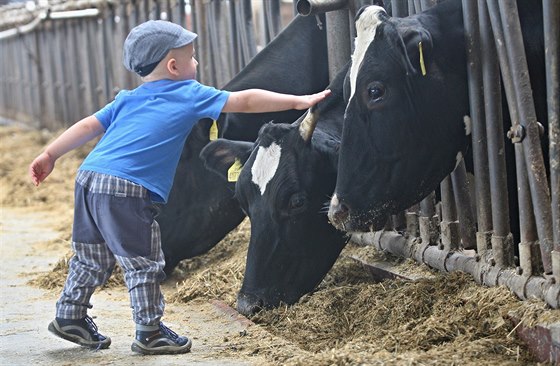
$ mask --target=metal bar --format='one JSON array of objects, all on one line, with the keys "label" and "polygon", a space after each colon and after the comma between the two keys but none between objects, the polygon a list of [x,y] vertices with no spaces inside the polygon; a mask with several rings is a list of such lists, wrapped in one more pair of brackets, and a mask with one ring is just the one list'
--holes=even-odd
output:
[{"label": "metal bar", "polygon": [[349,9],[340,9],[342,10],[331,11],[326,14],[327,34],[328,57],[329,71],[329,79],[332,81],[342,67],[347,63],[351,56],[351,40],[349,32],[350,28],[349,13]]},{"label": "metal bar", "polygon": [[419,217],[418,215],[419,205],[417,204],[406,210],[405,214],[406,226],[406,231],[408,235],[417,238],[419,235]]},{"label": "metal bar", "polygon": [[38,108],[39,114],[37,115],[38,125],[37,127],[42,128],[44,127],[43,122],[43,117],[45,114],[45,94],[44,83],[43,58],[40,45],[40,41],[39,32],[34,32],[33,36],[36,55],[35,59],[36,65],[35,64],[37,78],[36,83],[36,87],[38,95]]},{"label": "metal bar", "polygon": [[48,15],[47,11],[39,13],[37,17],[33,19],[30,23],[11,29],[0,32],[0,40],[10,38],[18,35],[19,34],[23,34],[28,33],[36,29],[42,22],[42,21],[46,19]]},{"label": "metal bar", "polygon": [[303,16],[315,15],[332,11],[339,10],[347,6],[349,0],[299,0],[296,4],[296,8],[298,13]]},{"label": "metal bar", "polygon": [[[256,44],[254,32],[252,11],[251,0],[242,0],[243,21],[242,25],[243,25],[244,40],[245,42],[244,46],[245,52],[245,61],[243,67],[255,56],[257,52],[256,48]],[[224,83],[228,81],[227,79]]]},{"label": "metal bar", "polygon": [[[533,246],[538,239],[536,231],[536,224],[534,220],[533,209],[529,189],[528,174],[526,169],[522,145],[518,143],[514,143],[517,178],[517,185],[519,212],[520,242],[519,247],[521,268],[527,273],[536,271],[543,266],[533,265],[539,259],[532,255],[535,252],[526,248]],[[502,24],[497,3],[494,1],[490,2],[482,2],[483,6],[488,6],[488,12],[491,22],[495,40],[495,44],[498,55],[503,83],[506,91],[506,96],[513,130],[519,125],[519,120],[517,106],[512,92],[513,88],[513,79],[512,72],[507,61]]]},{"label": "metal bar", "polygon": [[505,165],[503,121],[501,111],[501,99],[499,73],[495,47],[490,36],[490,26],[487,11],[480,11],[484,4],[479,4],[479,17],[481,44],[484,51],[480,53],[485,104],[487,145],[488,153],[490,191],[492,199],[492,215],[493,233],[491,241],[496,263],[501,267],[511,267],[515,265],[514,258],[514,243],[510,228],[509,217],[508,191],[507,176]]},{"label": "metal bar", "polygon": [[267,44],[280,32],[281,28],[281,19],[282,21],[281,12],[280,0],[263,0],[263,6],[264,4],[263,10],[265,13],[266,24],[267,34],[267,38],[264,44]]},{"label": "metal bar", "polygon": [[453,191],[453,187],[451,181],[451,177],[447,176],[440,184],[441,195],[442,211],[440,226],[441,234],[441,239],[444,249],[450,250],[459,248],[458,244],[460,240],[459,228],[459,224],[457,220],[457,211]]},{"label": "metal bar", "polygon": [[408,12],[408,7],[407,0],[393,0],[391,1],[392,9],[392,16],[395,17],[405,17],[409,15]]},{"label": "metal bar", "polygon": [[536,117],[524,48],[516,1],[510,0],[501,0],[499,3],[505,37],[507,54],[513,76],[517,81],[513,83],[515,99],[517,103],[520,120],[524,122],[526,135],[522,142],[524,149],[525,162],[528,170],[529,183],[540,244],[544,270],[547,274],[552,272],[551,254],[552,248],[552,216],[550,203],[551,201],[540,143],[540,135]]},{"label": "metal bar", "polygon": [[556,0],[543,0],[545,56],[547,83],[547,91],[549,138],[550,172],[553,241],[554,254],[552,258],[553,260],[553,271],[556,281],[560,283],[560,117],[560,77],[559,73],[560,45],[560,3]]},{"label": "metal bar", "polygon": [[474,249],[477,247],[476,240],[476,226],[471,206],[471,200],[470,193],[464,160],[462,160],[451,174],[451,178],[453,186],[454,197],[457,207],[459,226],[463,248],[468,249]]},{"label": "metal bar", "polygon": [[[537,298],[543,301],[556,310],[560,307],[560,284],[549,281],[543,277],[532,276],[528,277],[519,274],[513,269],[506,269],[490,265],[486,261],[480,260],[480,256],[471,256],[461,252],[441,250],[436,246],[428,246],[424,245],[413,238],[407,238],[395,232],[389,231],[378,231],[367,233],[357,233],[352,235],[352,242],[363,245],[371,245],[380,250],[405,258],[410,258],[436,269],[447,272],[460,271],[470,274],[478,282],[490,286],[504,286],[521,299]],[[489,255],[493,254],[489,251]]]},{"label": "metal bar", "polygon": [[472,131],[472,141],[474,168],[474,175],[476,191],[476,199],[478,230],[481,234],[492,230],[492,221],[491,206],[492,198],[490,194],[489,183],[488,155],[486,143],[486,129],[484,125],[484,114],[481,64],[477,61],[480,60],[480,46],[479,42],[480,36],[476,3],[470,0],[463,0],[463,18],[465,33],[467,64],[468,84]]},{"label": "metal bar", "polygon": [[481,52],[482,76],[484,92],[484,97],[489,163],[490,189],[492,200],[492,219],[494,234],[500,236],[506,236],[510,233],[507,177],[505,158],[504,135],[502,109],[501,87],[496,49],[491,33],[491,26],[484,2],[479,0],[479,17],[481,48],[485,52]]},{"label": "metal bar", "polygon": [[[229,47],[230,55],[230,62],[235,73],[239,72],[241,69],[240,59],[236,56],[240,53],[238,41],[236,43],[236,37],[233,36],[228,38],[230,43]],[[235,15],[235,11],[234,6],[229,5],[229,10],[230,16],[229,18],[230,34],[235,35],[237,34],[237,18]]]},{"label": "metal bar", "polygon": [[95,8],[90,9],[74,10],[69,11],[51,12],[48,14],[49,18],[54,20],[59,19],[83,18],[92,17],[97,17],[100,13],[99,9]]},{"label": "metal bar", "polygon": [[420,213],[419,222],[420,236],[424,244],[434,245],[439,242],[439,224],[437,216],[435,216],[435,194],[436,193],[432,192],[420,202]]},{"label": "metal bar", "polygon": [[409,0],[408,3],[408,14],[411,15],[415,14],[416,12],[414,1],[417,1],[415,0]]}]

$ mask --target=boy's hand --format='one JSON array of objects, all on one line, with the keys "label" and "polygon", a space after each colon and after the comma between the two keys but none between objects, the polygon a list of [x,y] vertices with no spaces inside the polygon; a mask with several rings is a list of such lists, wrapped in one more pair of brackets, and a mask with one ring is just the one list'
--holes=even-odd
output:
[{"label": "boy's hand", "polygon": [[325,90],[315,94],[307,95],[300,96],[298,101],[295,107],[295,109],[302,110],[310,108],[314,105],[323,100],[328,96],[331,94],[331,90],[327,89]]},{"label": "boy's hand", "polygon": [[51,156],[44,152],[35,158],[35,159],[30,165],[28,170],[32,181],[37,186],[52,172],[54,168],[55,160]]}]

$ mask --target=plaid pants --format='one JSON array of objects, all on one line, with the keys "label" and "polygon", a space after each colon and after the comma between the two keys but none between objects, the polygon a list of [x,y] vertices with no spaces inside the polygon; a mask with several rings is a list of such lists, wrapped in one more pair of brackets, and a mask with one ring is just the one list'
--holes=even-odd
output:
[{"label": "plaid pants", "polygon": [[75,206],[72,242],[74,254],[69,263],[69,273],[61,296],[57,303],[56,317],[70,319],[78,319],[87,315],[87,309],[92,307],[90,299],[96,287],[103,285],[109,278],[117,262],[125,273],[125,281],[129,292],[134,323],[144,325],[158,325],[164,310],[164,300],[160,288],[160,282],[166,277],[163,271],[164,263],[159,226],[155,219],[156,209],[149,197],[149,192],[142,186],[121,178],[88,171],[79,171],[76,179],[75,192]]}]

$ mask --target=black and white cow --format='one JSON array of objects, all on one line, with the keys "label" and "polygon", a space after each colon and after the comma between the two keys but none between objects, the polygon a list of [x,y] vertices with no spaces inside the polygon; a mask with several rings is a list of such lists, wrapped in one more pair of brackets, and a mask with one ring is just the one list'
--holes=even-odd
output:
[{"label": "black and white cow", "polygon": [[[465,44],[461,0],[448,0],[422,13],[405,18],[390,18],[382,8],[373,6],[363,9],[356,19],[357,36],[350,77],[350,96],[346,111],[339,160],[337,183],[330,205],[329,218],[334,225],[347,231],[361,231],[380,230],[390,216],[415,204],[436,188],[443,178],[451,172],[467,149],[470,129],[464,122],[469,110]],[[544,101],[544,50],[541,1],[517,0],[533,90],[539,121],[546,121],[546,110],[539,101]]]},{"label": "black and white cow", "polygon": [[[313,290],[333,265],[347,241],[345,235],[329,224],[325,210],[336,180],[337,157],[345,106],[343,98],[343,83],[348,67],[345,67],[330,85],[333,94],[293,124],[268,124],[262,127],[255,143],[219,139],[207,145],[200,154],[207,166],[222,176],[224,180],[235,181],[235,195],[251,221],[251,235],[243,284],[237,299],[237,308],[240,313],[250,315],[264,307],[275,307],[282,303],[293,304],[303,295]],[[238,177],[232,174],[231,168],[243,166]]]},{"label": "black and white cow", "polygon": [[[161,228],[163,249],[166,262],[165,273],[170,273],[179,261],[205,253],[219,242],[229,232],[243,220],[244,215],[233,195],[233,190],[222,180],[205,168],[199,157],[200,150],[209,142],[211,134],[217,130],[218,136],[248,141],[254,141],[261,126],[268,121],[290,123],[296,120],[305,111],[286,111],[288,112],[251,114],[222,114],[216,124],[209,120],[202,120],[194,127],[185,144],[167,205],[162,210],[157,220]],[[310,94],[324,89],[328,84],[327,48],[325,31],[318,28],[316,18],[297,16],[280,34],[252,59],[250,63],[222,89],[233,91],[251,88],[260,88],[292,94]]]}]

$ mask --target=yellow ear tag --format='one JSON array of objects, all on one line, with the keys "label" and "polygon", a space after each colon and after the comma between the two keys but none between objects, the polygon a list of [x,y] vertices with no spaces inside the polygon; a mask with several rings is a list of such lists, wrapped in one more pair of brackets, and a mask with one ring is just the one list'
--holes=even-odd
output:
[{"label": "yellow ear tag", "polygon": [[243,166],[242,165],[238,159],[235,159],[235,161],[232,165],[228,170],[227,174],[228,178],[228,182],[235,182],[237,181],[240,174]]},{"label": "yellow ear tag", "polygon": [[423,77],[424,76],[426,75],[426,71],[423,54],[422,42],[419,42],[418,44],[420,60],[420,66]]},{"label": "yellow ear tag", "polygon": [[218,128],[216,120],[214,120],[210,128],[209,133],[209,140],[212,141],[217,139],[218,137]]}]

